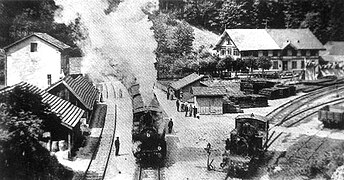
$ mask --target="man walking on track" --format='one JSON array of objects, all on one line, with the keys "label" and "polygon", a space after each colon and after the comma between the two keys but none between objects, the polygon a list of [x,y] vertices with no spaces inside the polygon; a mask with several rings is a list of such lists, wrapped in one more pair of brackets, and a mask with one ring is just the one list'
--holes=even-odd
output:
[{"label": "man walking on track", "polygon": [[115,146],[116,150],[115,155],[118,156],[119,154],[119,149],[120,145],[119,138],[118,136],[117,139],[115,141]]},{"label": "man walking on track", "polygon": [[172,134],[170,133],[172,133],[173,123],[172,118],[170,118],[170,120],[168,124],[168,133]]}]

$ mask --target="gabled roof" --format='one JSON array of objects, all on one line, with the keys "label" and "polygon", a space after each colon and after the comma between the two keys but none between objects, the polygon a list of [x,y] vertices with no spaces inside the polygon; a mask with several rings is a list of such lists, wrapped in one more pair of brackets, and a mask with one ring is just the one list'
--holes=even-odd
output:
[{"label": "gabled roof", "polygon": [[11,47],[29,38],[33,36],[35,36],[52,45],[60,50],[63,50],[71,47],[62,42],[49,35],[45,33],[41,33],[35,32],[9,45],[3,48],[6,50]]},{"label": "gabled roof", "polygon": [[198,80],[199,80],[205,76],[203,75],[199,75],[195,73],[193,73],[179,80],[174,82],[170,85],[173,89],[178,90]]},{"label": "gabled roof", "polygon": [[228,36],[230,37],[236,46],[239,50],[239,51],[258,50],[263,50],[280,49],[280,48],[267,32],[265,29],[226,29],[222,35],[220,40],[216,45],[216,46],[220,45],[224,37]]},{"label": "gabled roof", "polygon": [[75,78],[68,76],[61,80],[57,82],[45,90],[49,91],[48,92],[56,87],[61,84],[62,84],[80,101],[87,109],[92,110],[95,102],[99,93],[95,86],[85,78],[81,75]]},{"label": "gabled roof", "polygon": [[309,29],[266,29],[267,32],[271,37],[278,45],[281,49],[287,43],[291,43],[295,48],[300,49],[325,49],[323,45],[322,44]]},{"label": "gabled roof", "polygon": [[0,91],[0,93],[4,93],[9,92],[18,86],[22,89],[26,89],[30,92],[40,95],[42,98],[42,102],[48,104],[50,107],[51,112],[55,113],[61,120],[62,125],[63,125],[70,129],[73,129],[77,124],[80,120],[83,114],[84,114],[84,110],[76,106],[65,100],[64,100],[57,96],[51,94],[46,91],[42,90],[35,86],[25,82],[21,82],[21,83],[8,87]]},{"label": "gabled roof", "polygon": [[344,41],[331,41],[327,42],[324,46],[326,49],[327,54],[325,55],[344,55]]},{"label": "gabled roof", "polygon": [[194,96],[224,96],[225,94],[225,90],[224,88],[220,88],[204,87],[192,87],[192,92]]},{"label": "gabled roof", "polygon": [[314,49],[321,50],[325,48],[322,44],[309,29],[226,29],[222,35],[216,46],[219,46],[225,37],[229,36],[240,51],[259,50],[279,50],[284,49],[287,45],[291,45],[297,49]]},{"label": "gabled roof", "polygon": [[81,67],[82,57],[70,57],[69,60],[69,74],[82,74],[81,71]]}]

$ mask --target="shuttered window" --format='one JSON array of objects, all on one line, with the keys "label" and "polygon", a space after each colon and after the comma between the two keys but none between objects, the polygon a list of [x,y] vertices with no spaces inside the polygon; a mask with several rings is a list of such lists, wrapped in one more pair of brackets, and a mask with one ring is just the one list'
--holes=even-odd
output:
[{"label": "shuttered window", "polygon": [[37,43],[31,43],[31,52],[37,52]]}]

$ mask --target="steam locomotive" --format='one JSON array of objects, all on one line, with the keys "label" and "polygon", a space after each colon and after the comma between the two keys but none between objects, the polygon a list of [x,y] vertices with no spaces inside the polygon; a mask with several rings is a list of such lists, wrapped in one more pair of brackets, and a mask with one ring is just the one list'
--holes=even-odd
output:
[{"label": "steam locomotive", "polygon": [[162,162],[166,154],[166,143],[165,139],[166,125],[167,118],[166,114],[162,109],[155,95],[149,104],[145,104],[143,100],[142,96],[139,91],[139,86],[140,85],[136,84],[130,87],[129,92],[132,98],[133,114],[133,124],[132,133],[133,149],[133,153],[139,163],[148,165],[153,164],[158,164]]},{"label": "steam locomotive", "polygon": [[241,176],[241,177],[246,175],[255,168],[261,156],[263,155],[267,145],[269,124],[268,120],[263,116],[252,114],[243,114],[245,115],[240,115],[235,118],[235,129],[232,130],[230,136],[230,142],[226,146],[226,151],[223,155],[223,161],[220,165],[223,169],[227,169],[229,173],[235,176]]}]

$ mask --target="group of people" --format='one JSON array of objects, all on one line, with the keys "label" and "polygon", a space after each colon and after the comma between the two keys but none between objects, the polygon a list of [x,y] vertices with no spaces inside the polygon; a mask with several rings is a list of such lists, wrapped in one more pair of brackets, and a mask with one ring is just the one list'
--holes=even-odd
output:
[{"label": "group of people", "polygon": [[196,106],[191,104],[191,103],[180,101],[178,98],[176,102],[176,107],[178,112],[185,112],[185,117],[191,117],[193,116],[195,118],[199,117],[197,113],[198,113],[198,110]]}]

